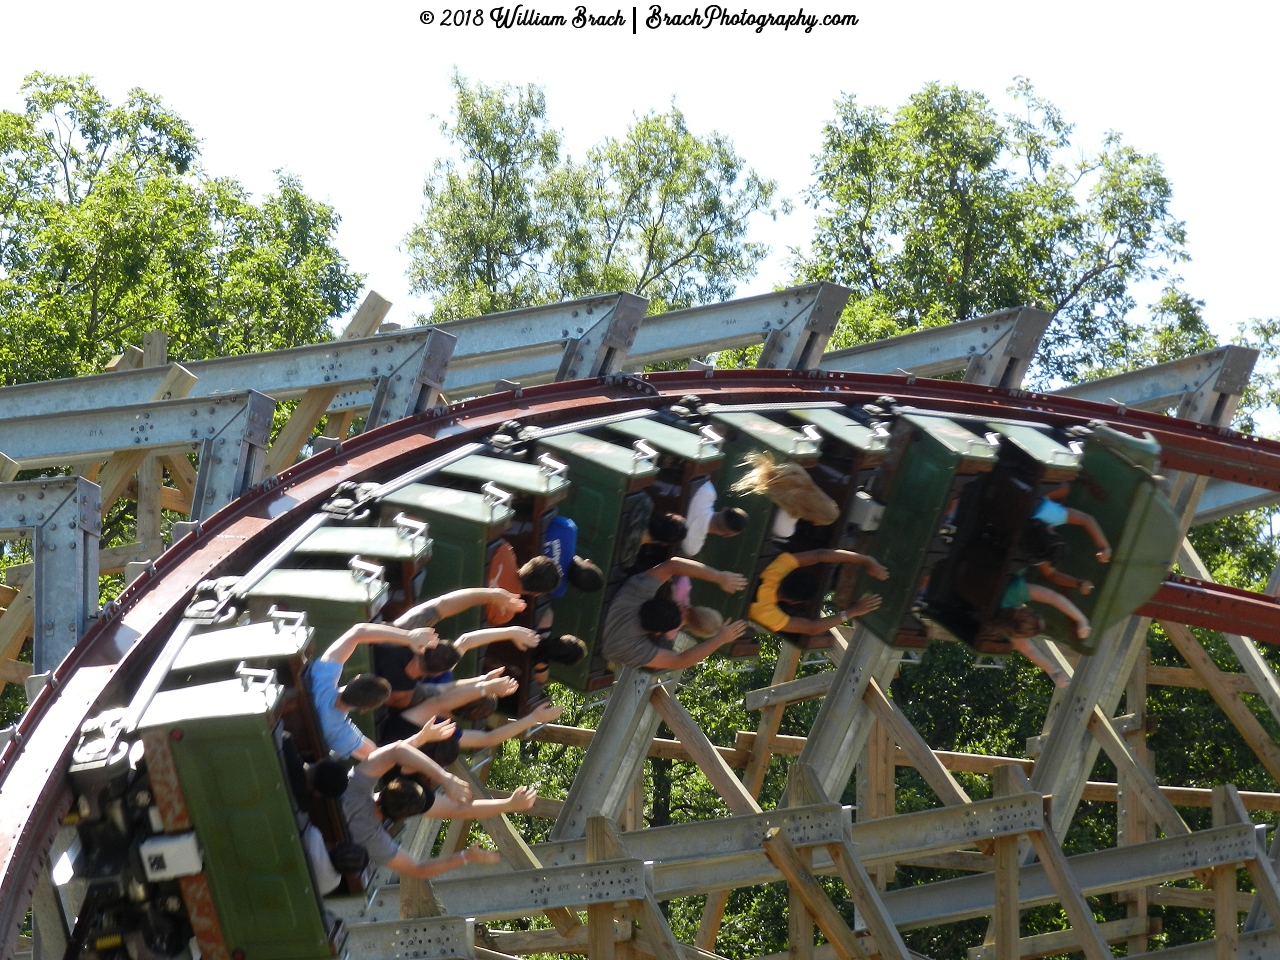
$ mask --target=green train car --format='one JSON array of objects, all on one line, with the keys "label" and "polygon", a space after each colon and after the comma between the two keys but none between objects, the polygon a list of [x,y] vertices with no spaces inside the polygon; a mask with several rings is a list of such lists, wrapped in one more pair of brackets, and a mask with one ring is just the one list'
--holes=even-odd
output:
[{"label": "green train car", "polygon": [[[300,530],[270,568],[201,584],[168,644],[128,703],[110,704],[84,727],[68,771],[75,838],[57,891],[73,920],[67,958],[186,960],[194,955],[231,960],[317,960],[344,955],[345,929],[327,909],[304,837],[309,823],[330,847],[346,837],[341,817],[314,796],[296,797],[290,751],[311,762],[327,755],[305,680],[306,665],[348,627],[456,589],[489,585],[490,560],[510,535],[526,554],[540,549],[543,524],[557,512],[577,523],[577,554],[594,559],[606,575],[606,588],[589,594],[572,587],[552,604],[555,631],[582,637],[593,654],[577,665],[553,670],[554,681],[585,692],[613,680],[598,653],[606,604],[627,576],[653,509],[682,510],[700,483],[714,483],[719,506],[741,506],[749,522],[738,536],[709,538],[698,560],[748,576],[749,588],[732,596],[699,582],[692,599],[741,618],[754,595],[759,570],[781,552],[836,547],[865,551],[890,569],[887,582],[826,572],[823,595],[791,613],[814,618],[868,589],[884,599],[861,623],[885,643],[908,648],[946,639],[973,644],[1016,576],[1039,582],[1025,561],[1024,538],[1046,496],[1094,518],[1114,551],[1110,563],[1100,563],[1086,530],[1070,524],[1058,530],[1068,552],[1056,565],[1063,574],[1097,584],[1075,600],[1094,626],[1085,641],[1057,611],[1045,610],[1046,634],[1088,655],[1106,630],[1140,607],[1158,587],[1181,532],[1161,486],[1157,444],[1103,427],[1065,431],[1029,421],[989,421],[899,408],[888,399],[857,409],[834,402],[795,409],[780,405],[727,409],[701,404],[581,424],[582,429],[520,432],[431,474],[414,473],[350,519],[321,514]],[[779,532],[770,499],[731,492],[756,450],[799,464],[839,507],[836,523]],[[473,608],[438,625],[446,638],[482,625],[484,608]],[[363,878],[347,877],[343,891],[357,893]],[[346,672],[368,669],[368,660],[354,657]]]}]

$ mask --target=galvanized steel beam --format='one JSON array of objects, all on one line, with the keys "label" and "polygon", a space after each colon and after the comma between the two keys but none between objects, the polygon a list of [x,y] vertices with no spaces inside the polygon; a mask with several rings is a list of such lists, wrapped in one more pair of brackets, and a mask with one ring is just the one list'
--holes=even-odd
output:
[{"label": "galvanized steel beam", "polygon": [[1051,319],[1050,313],[1030,307],[1016,307],[973,319],[930,328],[828,353],[822,357],[819,366],[823,370],[890,374],[903,371],[920,376],[936,376],[962,369],[966,371],[965,380],[1007,388],[1019,387]]},{"label": "galvanized steel beam", "polygon": [[1242,394],[1259,356],[1256,349],[1231,344],[1214,350],[1116,375],[1070,386],[1054,392],[1072,398],[1157,412],[1164,412],[1188,403],[1188,395],[1206,397],[1211,408],[1221,397]]},{"label": "galvanized steel beam", "polygon": [[32,543],[34,588],[34,670],[43,674],[57,666],[74,646],[98,611],[98,551],[101,528],[101,492],[97,485],[78,476],[0,483],[0,537],[13,538],[29,536]]},{"label": "galvanized steel beam", "polygon": [[848,299],[850,291],[835,284],[819,283],[732,301],[645,317],[627,359],[627,369],[639,369],[654,363],[705,356],[717,352],[765,344],[760,365],[773,368],[810,367],[816,362]]}]

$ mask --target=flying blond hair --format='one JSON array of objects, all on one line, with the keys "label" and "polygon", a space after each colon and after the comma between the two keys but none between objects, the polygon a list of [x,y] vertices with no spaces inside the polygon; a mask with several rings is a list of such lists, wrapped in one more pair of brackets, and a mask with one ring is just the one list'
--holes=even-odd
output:
[{"label": "flying blond hair", "polygon": [[724,623],[723,615],[713,608],[702,606],[694,606],[687,609],[685,617],[685,628],[692,635],[702,639],[713,637],[719,633]]},{"label": "flying blond hair", "polygon": [[734,492],[766,495],[778,507],[796,518],[808,521],[817,526],[825,526],[834,523],[839,518],[839,509],[836,503],[817,486],[804,468],[793,462],[777,463],[769,452],[753,451],[748,453],[742,465],[750,467],[750,471],[731,486]]}]

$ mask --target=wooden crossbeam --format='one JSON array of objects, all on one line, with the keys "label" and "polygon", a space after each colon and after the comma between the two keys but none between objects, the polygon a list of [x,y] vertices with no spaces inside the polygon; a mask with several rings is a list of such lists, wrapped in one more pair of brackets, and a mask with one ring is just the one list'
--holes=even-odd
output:
[{"label": "wooden crossbeam", "polygon": [[[1270,860],[1260,849],[1258,856],[1245,863],[1263,909],[1270,918],[1280,918],[1280,881]],[[1252,824],[1252,820],[1234,784],[1213,787],[1215,826],[1231,824]],[[1215,874],[1215,891],[1217,890]]]},{"label": "wooden crossbeam", "polygon": [[811,864],[806,866],[799,853],[780,828],[774,827],[767,831],[762,841],[762,845],[771,863],[780,871],[801,900],[810,915],[834,948],[840,960],[865,960],[867,954],[814,877]]},{"label": "wooden crossbeam", "polygon": [[1160,621],[1161,626],[1187,664],[1205,683],[1211,695],[1273,778],[1280,782],[1280,751],[1250,709],[1240,698],[1239,694],[1221,679],[1222,674],[1187,626],[1170,622]]},{"label": "wooden crossbeam", "polygon": [[1096,706],[1088,727],[1091,733],[1119,770],[1123,772],[1155,821],[1163,828],[1168,837],[1181,836],[1191,833],[1190,829],[1169,800],[1161,791],[1154,775],[1143,765],[1137,762],[1127,745],[1111,724],[1100,707]]},{"label": "wooden crossbeam", "polygon": [[654,688],[650,701],[657,712],[672,730],[695,762],[707,777],[735,816],[762,812],[760,807],[682,704],[663,687],[659,686]]},{"label": "wooden crossbeam", "polygon": [[868,683],[863,699],[877,719],[883,724],[911,763],[919,772],[944,805],[962,805],[971,802],[967,794],[930,748],[919,733],[896,705],[884,693],[872,677]]}]

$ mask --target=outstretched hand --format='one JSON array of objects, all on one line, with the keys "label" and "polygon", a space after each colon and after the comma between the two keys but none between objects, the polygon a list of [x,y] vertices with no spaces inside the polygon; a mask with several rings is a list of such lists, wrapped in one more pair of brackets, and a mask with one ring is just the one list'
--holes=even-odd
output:
[{"label": "outstretched hand", "polygon": [[533,710],[531,715],[536,723],[549,723],[553,722],[560,717],[563,711],[563,706],[548,701],[541,704]]},{"label": "outstretched hand", "polygon": [[1090,635],[1091,629],[1090,623],[1086,620],[1077,624],[1076,631],[1079,639],[1085,639]]},{"label": "outstretched hand", "polygon": [[472,798],[472,791],[470,786],[464,779],[448,773],[441,787],[448,798],[456,803],[469,803]]},{"label": "outstretched hand", "polygon": [[879,608],[882,603],[882,599],[879,595],[867,593],[852,606],[843,611],[845,620],[858,617],[875,610]]},{"label": "outstretched hand", "polygon": [[463,853],[462,857],[465,864],[497,864],[501,862],[501,856],[498,851],[485,849],[477,844],[471,844]]},{"label": "outstretched hand", "polygon": [[406,643],[415,654],[421,654],[427,649],[436,647],[440,641],[435,629],[431,627],[421,627],[409,630],[406,639]]},{"label": "outstretched hand", "polygon": [[715,639],[722,645],[732,643],[740,639],[747,629],[748,625],[745,620],[738,620],[724,624]]},{"label": "outstretched hand", "polygon": [[508,620],[526,608],[526,601],[516,594],[504,590],[494,599],[489,602],[495,617],[489,622]]},{"label": "outstretched hand", "polygon": [[882,581],[888,579],[889,575],[888,569],[879,562],[873,558],[867,556],[866,570],[874,578]]},{"label": "outstretched hand", "polygon": [[743,590],[747,584],[747,578],[741,574],[730,571],[720,571],[717,576],[716,581],[722,590],[727,593],[734,593]]},{"label": "outstretched hand", "polygon": [[456,729],[456,723],[449,718],[441,722],[438,718],[433,716],[425,723],[421,729],[410,741],[413,746],[420,747],[427,743],[447,740],[453,737]]},{"label": "outstretched hand", "polygon": [[529,786],[522,786],[517,788],[513,792],[509,801],[512,811],[521,812],[531,810],[537,799],[537,793],[536,788]]},{"label": "outstretched hand", "polygon": [[478,685],[483,695],[495,696],[500,699],[514,694],[518,689],[518,681],[512,677],[499,676],[493,679],[487,679]]},{"label": "outstretched hand", "polygon": [[540,640],[538,633],[532,628],[518,626],[509,628],[511,634],[509,638],[511,642],[515,644],[518,649],[522,651],[527,651],[537,646]]}]

